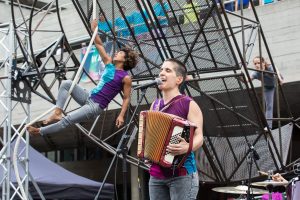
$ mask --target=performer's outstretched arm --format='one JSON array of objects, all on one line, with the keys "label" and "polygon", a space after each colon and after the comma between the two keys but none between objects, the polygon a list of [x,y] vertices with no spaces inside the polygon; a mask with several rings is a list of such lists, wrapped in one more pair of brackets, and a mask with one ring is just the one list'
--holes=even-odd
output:
[{"label": "performer's outstretched arm", "polygon": [[[95,45],[101,57],[103,62],[105,65],[112,62],[112,58],[108,55],[103,45],[103,43],[101,39],[97,33],[94,43],[95,41]],[[91,28],[93,32],[96,28],[98,24],[97,19],[96,19],[91,22]]]}]

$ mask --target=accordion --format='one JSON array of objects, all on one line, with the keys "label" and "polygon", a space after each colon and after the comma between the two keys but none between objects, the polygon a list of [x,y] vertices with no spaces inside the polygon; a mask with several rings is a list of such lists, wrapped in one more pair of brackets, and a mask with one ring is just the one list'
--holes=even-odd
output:
[{"label": "accordion", "polygon": [[[141,111],[139,118],[139,124],[138,141],[137,156],[142,159],[149,160],[154,163],[158,164],[164,167],[171,167],[180,168],[186,159],[186,157],[190,154],[192,147],[194,131],[196,127],[194,124],[177,116],[157,111]],[[189,144],[189,151],[185,155],[181,155],[175,156],[166,151],[166,147],[170,144],[179,144],[178,136],[180,136],[186,140]]]}]

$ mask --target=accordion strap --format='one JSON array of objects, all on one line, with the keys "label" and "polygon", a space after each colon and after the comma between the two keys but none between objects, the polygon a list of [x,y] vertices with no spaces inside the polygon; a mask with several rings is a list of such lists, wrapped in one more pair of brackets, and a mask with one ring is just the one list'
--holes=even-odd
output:
[{"label": "accordion strap", "polygon": [[181,97],[177,98],[178,96],[175,97],[165,105],[164,106],[161,110],[160,108],[160,104],[161,106],[162,99],[158,99],[158,104],[157,102],[156,106],[152,109],[156,111],[160,111],[162,112],[166,110],[168,108],[173,104],[184,98],[186,98],[186,96],[182,95]]},{"label": "accordion strap", "polygon": [[180,168],[184,163],[185,161],[192,151],[193,143],[193,135],[189,137],[189,146],[188,150],[181,161],[178,165]]}]

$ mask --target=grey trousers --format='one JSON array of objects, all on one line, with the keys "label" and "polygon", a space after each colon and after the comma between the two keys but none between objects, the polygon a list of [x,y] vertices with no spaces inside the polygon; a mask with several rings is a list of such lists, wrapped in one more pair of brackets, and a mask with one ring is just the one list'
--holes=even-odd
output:
[{"label": "grey trousers", "polygon": [[199,182],[198,173],[194,173],[184,176],[174,177],[166,179],[158,179],[154,177],[150,176],[149,186],[149,190],[150,200],[195,200],[197,197],[198,192],[199,188]]},{"label": "grey trousers", "polygon": [[[273,110],[274,98],[275,88],[271,89],[264,88],[264,93],[265,109],[265,117],[268,119],[274,118],[273,117]],[[273,120],[267,120],[268,127],[271,129],[272,129],[272,122]]]},{"label": "grey trousers", "polygon": [[[89,92],[85,89],[78,85],[75,85],[74,89],[72,90],[71,95],[76,102],[81,106],[80,108],[70,113],[66,116],[56,123],[43,127],[41,127],[40,132],[41,135],[51,134],[52,133],[58,132],[62,130],[67,127],[76,123],[87,121],[96,118],[102,111],[102,109],[98,106],[100,105],[96,103],[91,99],[89,97]],[[56,106],[59,108],[63,109],[65,103],[68,97],[68,92],[72,84],[72,80],[65,80],[67,81],[63,81],[59,89]]]}]

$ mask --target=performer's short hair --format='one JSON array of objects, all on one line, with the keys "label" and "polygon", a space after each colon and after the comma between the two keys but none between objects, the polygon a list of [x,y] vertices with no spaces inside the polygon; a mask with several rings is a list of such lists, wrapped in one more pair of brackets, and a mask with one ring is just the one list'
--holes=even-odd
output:
[{"label": "performer's short hair", "polygon": [[172,62],[174,65],[175,63],[175,71],[177,76],[182,76],[183,78],[183,80],[185,80],[187,75],[187,71],[185,66],[184,63],[183,63],[177,59],[173,58],[168,58],[170,59],[166,59],[165,61]]},{"label": "performer's short hair", "polygon": [[174,68],[175,71],[177,76],[181,76],[183,77],[183,81],[182,82],[179,86],[179,88],[182,94],[185,86],[185,82],[187,74],[187,71],[185,66],[183,62],[182,62],[177,59],[173,58],[169,58],[169,59],[164,60],[170,62],[172,62],[173,63],[175,67]]}]

